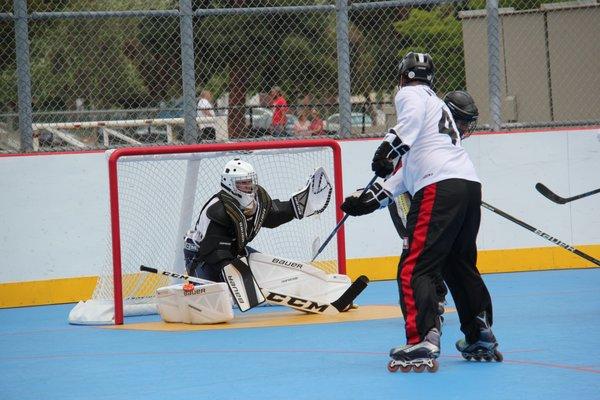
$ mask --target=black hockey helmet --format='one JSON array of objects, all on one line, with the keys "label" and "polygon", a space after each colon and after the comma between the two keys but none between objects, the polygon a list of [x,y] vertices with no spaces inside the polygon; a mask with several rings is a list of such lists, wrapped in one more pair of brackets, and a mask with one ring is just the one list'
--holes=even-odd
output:
[{"label": "black hockey helmet", "polygon": [[452,91],[446,94],[443,100],[450,110],[454,119],[457,123],[457,125],[462,125],[463,129],[459,126],[461,136],[469,134],[475,129],[479,114],[478,109],[473,98],[467,91]]},{"label": "black hockey helmet", "polygon": [[430,85],[432,84],[434,76],[434,66],[433,61],[430,55],[426,53],[422,53],[408,52],[403,58],[400,63],[399,68],[400,75],[406,77],[411,80],[417,80],[422,81]]}]

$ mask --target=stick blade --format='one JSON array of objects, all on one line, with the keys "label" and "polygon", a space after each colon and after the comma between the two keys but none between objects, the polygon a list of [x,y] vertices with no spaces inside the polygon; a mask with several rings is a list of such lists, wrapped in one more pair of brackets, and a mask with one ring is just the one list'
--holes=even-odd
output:
[{"label": "stick blade", "polygon": [[336,300],[331,304],[340,312],[342,312],[352,305],[353,302],[367,286],[369,282],[369,278],[364,275],[359,276],[343,294]]},{"label": "stick blade", "polygon": [[158,274],[158,270],[155,268],[148,267],[144,265],[140,265],[140,271],[148,272]]},{"label": "stick blade", "polygon": [[566,203],[565,199],[562,198],[551,191],[551,190],[541,183],[537,182],[535,186],[536,190],[545,197],[554,202],[558,204],[564,204]]}]

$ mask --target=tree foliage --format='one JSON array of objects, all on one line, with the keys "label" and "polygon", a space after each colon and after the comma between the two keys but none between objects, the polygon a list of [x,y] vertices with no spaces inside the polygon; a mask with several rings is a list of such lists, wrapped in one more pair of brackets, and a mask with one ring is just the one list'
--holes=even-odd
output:
[{"label": "tree foliage", "polygon": [[[122,109],[154,106],[181,96],[181,67],[179,19],[175,17],[133,17],[127,18],[37,20],[30,22],[32,88],[35,101],[34,110],[73,110],[75,99],[84,97],[87,108],[111,108]],[[311,94],[316,101],[336,98],[338,89],[337,74],[338,62],[335,12],[313,12],[307,13],[245,14],[209,16],[194,19],[196,89],[208,88],[217,96],[231,90],[232,80],[248,95],[266,91],[274,85],[281,86],[290,97],[300,94]],[[465,82],[461,27],[456,7],[465,7],[466,3],[424,8],[393,8],[351,11],[349,29],[352,93],[393,92],[398,80],[397,67],[399,59],[409,50],[431,53],[437,68],[436,89],[441,92],[464,87]],[[132,1],[110,0],[33,0],[28,2],[30,11],[75,11],[165,9],[177,9],[177,2],[172,0],[140,0]],[[0,21],[0,104],[16,100],[13,21]],[[244,0],[193,0],[194,8],[240,7]],[[248,0],[248,6],[288,6],[308,3],[297,0]],[[483,0],[472,0],[467,7],[482,7]],[[525,0],[515,0],[506,3],[516,7],[525,4]]]}]

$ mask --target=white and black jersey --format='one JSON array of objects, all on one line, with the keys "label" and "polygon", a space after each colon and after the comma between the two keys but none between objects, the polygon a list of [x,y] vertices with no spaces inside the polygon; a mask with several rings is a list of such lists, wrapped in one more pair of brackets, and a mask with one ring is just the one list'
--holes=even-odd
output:
[{"label": "white and black jersey", "polygon": [[[261,186],[258,187],[256,212],[251,216],[245,216],[235,201],[223,191],[216,194],[204,205],[197,219],[193,229],[188,232],[184,241],[184,255],[186,262],[186,269],[189,275],[216,281],[220,280],[220,269],[237,257],[246,255],[246,247],[262,227],[273,228],[290,221],[294,218],[294,212],[290,201],[272,200]],[[197,267],[203,267],[205,275],[203,275],[196,271]]]},{"label": "white and black jersey", "polygon": [[397,115],[397,123],[386,136],[384,140],[391,143],[400,139],[403,146],[409,147],[402,157],[402,165],[403,183],[408,191],[412,195],[429,184],[452,178],[464,179],[470,181],[479,182],[474,166],[467,153],[462,147],[459,133],[450,111],[442,100],[426,85],[403,86],[395,96],[395,104]]}]

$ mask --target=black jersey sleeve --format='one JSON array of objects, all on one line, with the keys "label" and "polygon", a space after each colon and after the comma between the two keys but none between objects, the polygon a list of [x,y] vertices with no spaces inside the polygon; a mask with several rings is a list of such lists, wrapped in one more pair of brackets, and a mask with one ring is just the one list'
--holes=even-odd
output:
[{"label": "black jersey sleeve", "polygon": [[282,201],[275,199],[272,201],[272,205],[267,215],[263,224],[263,227],[271,228],[275,228],[294,219],[295,213],[294,215],[293,207],[290,201]]}]

